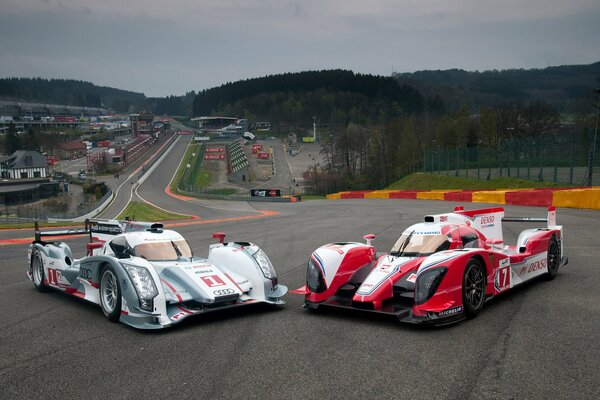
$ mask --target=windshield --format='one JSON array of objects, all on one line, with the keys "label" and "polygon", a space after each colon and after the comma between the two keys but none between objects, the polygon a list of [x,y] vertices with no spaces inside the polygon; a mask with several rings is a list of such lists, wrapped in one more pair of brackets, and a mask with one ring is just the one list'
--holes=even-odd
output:
[{"label": "windshield", "polygon": [[413,232],[407,233],[403,233],[394,245],[390,253],[391,255],[402,256],[414,256],[429,255],[440,251],[447,250],[450,246],[448,235],[436,234],[422,234]]},{"label": "windshield", "polygon": [[135,256],[144,258],[150,261],[171,261],[176,260],[180,257],[192,258],[192,253],[190,247],[184,239],[180,240],[158,242],[144,243],[134,247],[134,254]]}]

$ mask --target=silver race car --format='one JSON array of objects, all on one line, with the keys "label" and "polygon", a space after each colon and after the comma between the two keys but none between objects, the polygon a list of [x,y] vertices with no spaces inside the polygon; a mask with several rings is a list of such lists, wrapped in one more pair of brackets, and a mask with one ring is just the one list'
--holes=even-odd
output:
[{"label": "silver race car", "polygon": [[[34,242],[29,246],[27,275],[39,291],[46,291],[49,287],[100,305],[107,318],[112,321],[119,321],[138,329],[157,329],[171,326],[193,315],[260,302],[276,305],[285,304],[281,299],[287,292],[287,286],[278,284],[277,275],[267,255],[256,245],[246,242],[236,242],[224,243],[225,235],[219,231],[212,236],[221,242],[210,245],[208,259],[194,257],[186,240],[178,232],[163,229],[163,224],[112,220],[87,220],[84,229],[42,232],[36,222]],[[64,242],[46,240],[52,237],[88,234],[87,255],[80,259],[74,259],[70,247]]]}]

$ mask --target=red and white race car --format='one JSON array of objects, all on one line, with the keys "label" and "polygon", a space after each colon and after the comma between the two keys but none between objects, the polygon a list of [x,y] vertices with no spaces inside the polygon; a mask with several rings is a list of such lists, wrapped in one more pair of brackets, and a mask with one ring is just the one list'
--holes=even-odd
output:
[{"label": "red and white race car", "polygon": [[[306,285],[293,292],[305,295],[305,307],[312,309],[324,307],[337,307],[363,310],[394,315],[402,322],[417,323],[446,324],[477,316],[486,301],[522,283],[542,275],[553,280],[561,265],[566,265],[568,261],[563,255],[563,227],[556,225],[556,212],[554,207],[548,208],[548,218],[505,218],[503,208],[492,208],[468,211],[458,206],[453,213],[425,216],[424,222],[413,225],[404,231],[389,252],[377,257],[372,241],[375,235],[365,235],[366,244],[348,242],[327,244],[313,252],[308,262]],[[546,222],[546,228],[528,229],[521,232],[515,245],[503,245],[502,222],[509,221]]]}]

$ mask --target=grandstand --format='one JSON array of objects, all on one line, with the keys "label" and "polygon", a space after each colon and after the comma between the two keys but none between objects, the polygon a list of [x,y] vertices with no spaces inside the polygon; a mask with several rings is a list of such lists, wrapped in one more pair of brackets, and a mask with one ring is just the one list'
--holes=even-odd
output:
[{"label": "grandstand", "polygon": [[205,116],[201,117],[193,118],[190,120],[198,122],[198,126],[201,132],[206,133],[221,133],[222,129],[230,125],[235,123],[238,119],[234,117],[208,117]]},{"label": "grandstand", "polygon": [[249,162],[242,148],[240,139],[231,143],[226,146],[227,151],[228,169],[229,181],[238,183],[241,182],[246,182],[248,175]]},{"label": "grandstand", "polygon": [[14,118],[23,118],[28,117],[37,120],[44,116],[53,116],[57,115],[78,117],[81,116],[95,116],[104,115],[108,113],[107,109],[91,107],[61,105],[37,103],[6,101],[0,100],[0,115],[6,116],[10,116]]}]

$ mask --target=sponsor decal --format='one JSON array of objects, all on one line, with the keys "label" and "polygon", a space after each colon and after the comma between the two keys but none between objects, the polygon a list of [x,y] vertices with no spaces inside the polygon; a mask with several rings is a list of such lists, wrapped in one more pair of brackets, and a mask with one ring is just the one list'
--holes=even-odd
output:
[{"label": "sponsor decal", "polygon": [[[363,283],[359,288],[356,293],[357,294],[362,296],[366,296],[372,294],[376,290],[395,273],[399,271],[401,265],[397,265],[387,271],[385,271],[385,275],[376,284],[372,285],[367,285]],[[380,270],[376,272],[381,272]]]},{"label": "sponsor decal", "polygon": [[385,273],[389,272],[389,269],[393,266],[390,264],[384,264],[380,266],[379,265],[378,270]]},{"label": "sponsor decal", "polygon": [[481,224],[493,224],[495,219],[496,218],[492,215],[493,216],[482,216],[481,219]]},{"label": "sponsor decal", "polygon": [[205,154],[204,156],[204,160],[223,160],[225,159],[225,155],[223,154]]},{"label": "sponsor decal", "polygon": [[485,228],[490,228],[495,226],[495,216],[491,215],[492,216],[482,216],[480,219],[480,225],[482,229]]},{"label": "sponsor decal", "polygon": [[213,293],[215,296],[215,297],[219,297],[224,296],[235,294],[237,292],[233,289],[229,288],[226,289],[214,290]]},{"label": "sponsor decal", "polygon": [[420,232],[414,232],[413,235],[441,235],[441,231],[422,231]]},{"label": "sponsor decal", "polygon": [[281,197],[281,190],[279,189],[251,189],[251,196],[256,197]]},{"label": "sponsor decal", "polygon": [[446,216],[440,216],[439,221],[442,222],[446,222],[448,221],[448,217]]},{"label": "sponsor decal", "polygon": [[99,223],[91,223],[90,226],[90,231],[96,233],[100,233],[112,235],[117,235],[122,233],[122,228],[118,225],[110,225]]},{"label": "sponsor decal", "polygon": [[205,150],[206,153],[220,153],[224,152],[224,148],[222,147],[207,147]]},{"label": "sponsor decal", "polygon": [[444,317],[454,315],[459,313],[462,312],[462,306],[458,306],[460,307],[456,307],[439,312],[438,315],[440,317]]},{"label": "sponsor decal", "polygon": [[88,280],[92,278],[92,273],[91,269],[81,267],[79,271],[79,276],[80,278]]},{"label": "sponsor decal", "polygon": [[413,273],[407,278],[407,282],[415,283],[417,278],[417,275],[414,273]]},{"label": "sponsor decal", "polygon": [[518,273],[520,276],[526,273],[532,273],[537,271],[542,270],[547,268],[547,260],[548,259],[544,258],[543,259],[532,262],[522,267]]}]

